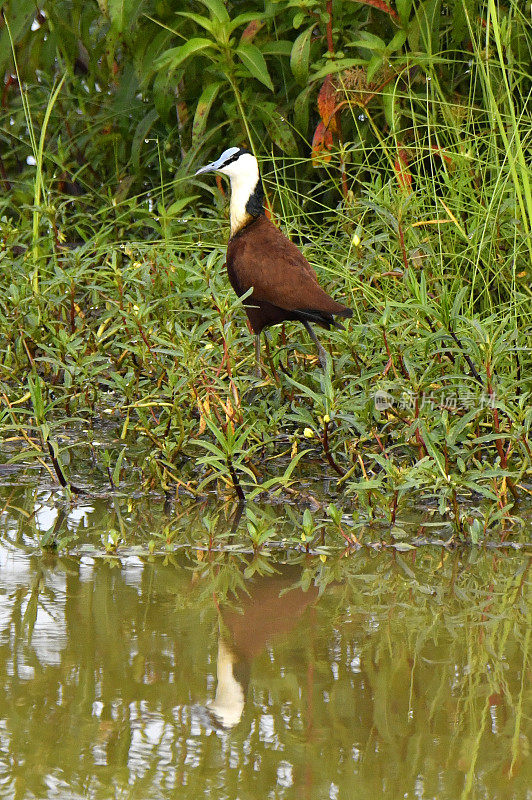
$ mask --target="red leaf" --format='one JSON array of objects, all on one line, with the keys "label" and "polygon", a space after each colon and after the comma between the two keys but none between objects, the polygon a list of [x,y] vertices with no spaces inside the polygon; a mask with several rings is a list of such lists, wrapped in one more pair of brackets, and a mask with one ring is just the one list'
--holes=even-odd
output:
[{"label": "red leaf", "polygon": [[452,165],[454,163],[453,162],[450,156],[445,153],[441,148],[436,145],[432,144],[431,149],[444,160],[445,160],[448,165]]},{"label": "red leaf", "polygon": [[334,133],[336,130],[335,114],[336,104],[336,89],[333,83],[330,75],[327,75],[320,89],[317,100],[318,110],[321,118],[325,126],[330,128]]},{"label": "red leaf", "polygon": [[333,138],[331,130],[325,126],[323,122],[317,124],[312,143],[312,156],[313,166],[319,166],[320,163],[328,163],[331,159],[330,151],[333,146]]},{"label": "red leaf", "polygon": [[359,0],[357,1],[367,5],[372,6],[390,15],[394,19],[398,20],[398,15],[396,11],[391,8],[385,0]]},{"label": "red leaf", "polygon": [[397,152],[397,157],[394,163],[394,167],[399,185],[409,193],[412,191],[412,176],[408,169],[409,163],[408,155],[405,149],[401,147],[398,147]]},{"label": "red leaf", "polygon": [[256,20],[252,20],[246,27],[243,32],[241,36],[240,43],[251,43],[254,38],[258,32],[263,26],[265,23],[258,19]]}]

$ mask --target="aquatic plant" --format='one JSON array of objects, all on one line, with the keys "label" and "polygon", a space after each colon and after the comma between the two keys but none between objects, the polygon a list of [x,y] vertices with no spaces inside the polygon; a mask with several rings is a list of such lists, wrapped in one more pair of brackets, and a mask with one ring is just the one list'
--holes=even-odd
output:
[{"label": "aquatic plant", "polygon": [[[286,1],[268,4],[264,15],[245,5],[206,0],[183,14],[147,4],[139,15],[119,12],[117,4],[49,3],[41,14],[24,2],[7,9],[0,39],[1,63],[8,68],[1,113],[3,143],[0,209],[0,428],[4,458],[15,466],[37,464],[71,496],[135,488],[196,502],[215,489],[219,498],[281,499],[316,508],[334,503],[356,526],[370,520],[394,530],[412,502],[451,523],[456,539],[473,542],[519,534],[520,506],[531,495],[531,195],[525,155],[530,136],[529,83],[530,30],[516,2],[497,10],[492,2],[441,8],[431,0],[389,7],[343,4],[306,3],[303,11]],[[196,164],[229,140],[247,140],[259,157],[272,216],[302,247],[327,289],[354,309],[354,319],[330,336],[331,370],[322,372],[303,333],[289,324],[271,333],[266,378],[258,383],[252,371],[253,343],[223,270],[225,192],[190,177]],[[318,474],[324,488],[309,491],[304,482]],[[341,520],[333,514],[328,523],[342,542]],[[293,535],[300,541],[301,518]]]}]

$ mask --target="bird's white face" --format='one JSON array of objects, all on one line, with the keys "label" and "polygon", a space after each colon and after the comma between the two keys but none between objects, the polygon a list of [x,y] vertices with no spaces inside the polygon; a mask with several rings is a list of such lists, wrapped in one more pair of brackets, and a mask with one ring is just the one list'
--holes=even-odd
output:
[{"label": "bird's white face", "polygon": [[228,176],[231,182],[231,201],[230,205],[231,225],[231,236],[236,233],[249,217],[246,211],[246,204],[254,191],[259,180],[259,174],[258,163],[255,157],[250,153],[237,147],[233,147],[224,151],[217,160],[199,169],[195,174],[199,175],[207,172],[219,172]]},{"label": "bird's white face", "polygon": [[[257,180],[258,172],[258,166],[257,161],[251,153],[241,153],[235,161],[229,157],[228,163],[223,164],[218,170],[229,177],[232,180],[246,179],[249,176]],[[232,151],[226,151],[227,154]]]},{"label": "bird's white face", "polygon": [[211,163],[206,165],[198,170],[195,174],[197,175],[212,171],[216,171],[225,174],[232,179],[242,177],[249,175],[256,176],[258,169],[258,165],[256,159],[252,154],[237,147],[233,147],[224,151],[218,159]]}]

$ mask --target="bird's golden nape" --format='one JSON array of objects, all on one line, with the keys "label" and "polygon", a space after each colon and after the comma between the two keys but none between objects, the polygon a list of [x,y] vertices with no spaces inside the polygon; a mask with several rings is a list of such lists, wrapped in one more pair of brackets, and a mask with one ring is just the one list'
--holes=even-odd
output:
[{"label": "bird's golden nape", "polygon": [[[231,223],[231,236],[228,244],[226,264],[230,283],[239,297],[253,289],[244,304],[249,321],[257,339],[265,328],[286,321],[300,321],[316,344],[321,365],[325,370],[327,366],[326,353],[309,323],[314,322],[325,328],[342,327],[335,321],[334,316],[352,317],[352,310],[332,299],[319,285],[314,270],[298,248],[263,214],[263,191],[257,161],[247,149],[234,147],[225,150],[217,160],[198,170],[195,175],[213,171],[228,175],[231,183],[230,217]],[[260,347],[255,351],[260,357]]]}]

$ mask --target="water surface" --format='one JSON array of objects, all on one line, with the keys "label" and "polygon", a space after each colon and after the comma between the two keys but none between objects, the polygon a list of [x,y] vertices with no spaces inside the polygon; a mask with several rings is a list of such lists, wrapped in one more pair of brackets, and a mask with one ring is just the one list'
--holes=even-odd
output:
[{"label": "water surface", "polygon": [[361,550],[348,558],[285,556],[282,564],[242,556],[189,551],[166,557],[140,557],[134,554],[53,556],[13,542],[0,549],[0,797],[5,798],[191,798],[309,798],[390,798],[473,798],[525,800],[532,798],[531,739],[531,629],[529,559],[525,553],[422,549],[402,555]]}]

